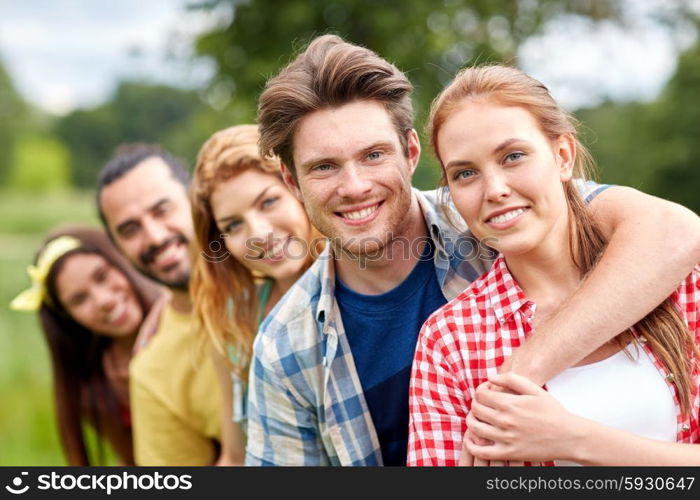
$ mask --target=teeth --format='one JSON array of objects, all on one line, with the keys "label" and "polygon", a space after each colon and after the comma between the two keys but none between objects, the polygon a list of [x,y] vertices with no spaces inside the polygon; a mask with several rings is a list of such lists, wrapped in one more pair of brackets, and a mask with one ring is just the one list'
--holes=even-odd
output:
[{"label": "teeth", "polygon": [[265,257],[266,258],[270,258],[275,256],[283,250],[287,240],[285,239],[276,244],[273,248],[266,252]]},{"label": "teeth", "polygon": [[154,262],[157,266],[161,262],[165,261],[171,258],[177,251],[177,244],[171,244],[164,250],[155,257]]},{"label": "teeth", "polygon": [[378,208],[378,204],[371,207],[366,208],[358,211],[341,213],[342,216],[347,219],[354,220],[362,219],[367,217],[371,214]]},{"label": "teeth", "polygon": [[118,318],[120,318],[123,313],[124,312],[126,307],[124,303],[123,302],[118,304],[117,304],[107,317],[107,323],[111,323],[115,322]]},{"label": "teeth", "polygon": [[527,210],[524,208],[519,208],[491,218],[489,221],[490,222],[500,223],[508,221],[512,219],[525,212]]}]

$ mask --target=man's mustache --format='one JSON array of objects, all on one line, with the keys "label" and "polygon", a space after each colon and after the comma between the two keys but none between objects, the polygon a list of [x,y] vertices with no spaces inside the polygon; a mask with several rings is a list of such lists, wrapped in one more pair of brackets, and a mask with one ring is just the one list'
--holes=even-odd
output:
[{"label": "man's mustache", "polygon": [[188,244],[188,240],[182,235],[178,234],[167,239],[161,244],[157,246],[153,245],[148,248],[147,250],[140,254],[139,258],[143,266],[147,266],[151,264],[159,253],[171,244],[175,244],[179,243]]}]

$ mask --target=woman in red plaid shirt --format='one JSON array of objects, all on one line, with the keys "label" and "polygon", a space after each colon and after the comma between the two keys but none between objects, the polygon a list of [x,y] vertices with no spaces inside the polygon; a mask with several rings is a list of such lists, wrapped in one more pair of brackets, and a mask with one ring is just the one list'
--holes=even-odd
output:
[{"label": "woman in red plaid shirt", "polygon": [[607,228],[597,226],[579,191],[592,159],[577,138],[573,119],[561,109],[541,83],[511,67],[496,65],[464,69],[436,100],[431,111],[432,144],[443,167],[444,177],[455,206],[475,235],[501,253],[490,271],[430,317],[422,328],[414,361],[410,393],[409,465],[463,465],[517,461],[618,465],[700,464],[699,414],[700,274],[699,267],[660,305],[640,322],[547,383],[547,391],[515,374],[497,375],[498,368],[532,331],[536,321],[554,312],[577,287],[605,249]]}]

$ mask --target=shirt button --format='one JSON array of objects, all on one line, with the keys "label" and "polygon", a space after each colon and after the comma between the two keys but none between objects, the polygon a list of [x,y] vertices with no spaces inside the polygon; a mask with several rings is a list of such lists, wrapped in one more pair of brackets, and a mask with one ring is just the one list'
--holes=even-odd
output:
[{"label": "shirt button", "polygon": [[687,424],[683,424],[681,428],[682,430],[682,431],[686,432],[690,430],[690,426]]},{"label": "shirt button", "polygon": [[670,373],[666,376],[666,380],[669,382],[673,383],[675,382],[675,378],[673,374],[674,373]]}]

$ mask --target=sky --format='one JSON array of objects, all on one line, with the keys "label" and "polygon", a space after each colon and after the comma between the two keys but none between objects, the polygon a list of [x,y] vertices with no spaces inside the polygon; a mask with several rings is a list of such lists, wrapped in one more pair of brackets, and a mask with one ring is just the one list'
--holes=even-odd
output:
[{"label": "sky", "polygon": [[[90,107],[107,100],[120,79],[133,78],[194,88],[206,82],[213,74],[213,65],[205,59],[193,60],[189,41],[197,34],[230,18],[230,12],[223,10],[211,14],[186,12],[187,0],[0,0],[0,57],[18,90],[26,100],[51,113],[64,115],[77,107]],[[520,48],[519,61],[524,70],[545,83],[560,102],[570,109],[595,105],[604,99],[624,101],[653,99],[674,72],[678,52],[693,42],[691,31],[678,30],[672,32],[652,21],[649,16],[663,6],[664,0],[626,0],[630,8],[625,30],[611,23],[595,24],[589,21],[571,17],[559,19],[547,26],[542,35],[529,40]]]}]

